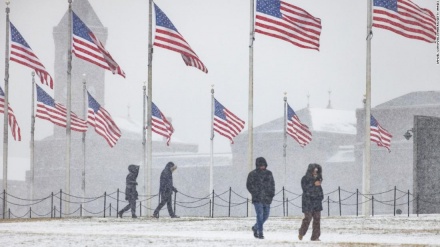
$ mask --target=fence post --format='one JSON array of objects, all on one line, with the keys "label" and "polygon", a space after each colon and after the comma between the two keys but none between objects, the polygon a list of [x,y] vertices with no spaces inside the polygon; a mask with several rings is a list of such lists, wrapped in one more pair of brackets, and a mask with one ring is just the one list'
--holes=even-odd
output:
[{"label": "fence post", "polygon": [[374,196],[372,196],[372,215],[374,218]]},{"label": "fence post", "polygon": [[62,189],[60,189],[60,207],[59,212],[60,210],[60,219],[62,216]]},{"label": "fence post", "polygon": [[117,190],[117,200],[116,215],[117,219],[119,216],[118,217],[119,209],[119,187]]},{"label": "fence post", "polygon": [[212,212],[211,217],[214,218],[214,212],[215,198],[215,193],[213,188],[212,195]]},{"label": "fence post", "polygon": [[359,193],[357,188],[356,193],[356,216],[358,216],[358,205],[359,207],[358,202],[358,197]]},{"label": "fence post", "polygon": [[82,217],[82,204],[80,204],[80,217]]},{"label": "fence post", "polygon": [[248,206],[249,202],[248,198],[246,198],[246,199],[246,217],[249,217],[249,204]]},{"label": "fence post", "polygon": [[109,209],[109,217],[111,217],[111,213],[112,209],[111,204],[110,202]]},{"label": "fence post", "polygon": [[139,213],[139,217],[143,216],[142,215],[142,201],[140,201],[139,208],[140,206]]},{"label": "fence post", "polygon": [[339,202],[339,207],[340,217],[342,215],[341,210],[341,197],[340,190],[340,186],[338,186],[338,190]]},{"label": "fence post", "polygon": [[54,214],[53,207],[54,209],[53,200],[53,191],[51,194],[51,218],[54,218]]},{"label": "fence post", "polygon": [[410,192],[408,189],[408,218],[410,215]]},{"label": "fence post", "polygon": [[289,215],[289,210],[288,212],[289,206],[289,200],[287,197],[286,202],[286,210],[287,218]]},{"label": "fence post", "polygon": [[5,215],[6,211],[5,209],[6,203],[6,194],[5,196],[6,193],[4,189],[3,191],[3,210],[2,215],[3,213],[3,219],[5,219]]},{"label": "fence post", "polygon": [[394,217],[396,214],[396,185],[394,188]]},{"label": "fence post", "polygon": [[56,206],[53,206],[53,210],[54,218],[56,217]]},{"label": "fence post", "polygon": [[32,208],[30,206],[29,214],[29,218],[33,218],[31,216],[32,212]]},{"label": "fence post", "polygon": [[174,193],[174,213],[176,216],[176,201],[177,193],[178,192]]},{"label": "fence post", "polygon": [[330,216],[330,202],[329,195],[327,200],[328,204],[328,216]]},{"label": "fence post", "polygon": [[[160,204],[161,200],[161,195],[160,190],[159,188],[158,199],[158,204]],[[159,210],[157,215],[159,216],[160,214],[160,210]]]},{"label": "fence post", "polygon": [[11,215],[10,208],[8,208],[9,220],[11,217]]},{"label": "fence post", "polygon": [[229,196],[228,211],[228,217],[230,217],[231,207],[231,186],[229,189]]},{"label": "fence post", "polygon": [[285,217],[286,216],[285,211],[285,190],[283,185],[282,189],[283,193],[283,199],[282,197],[283,203],[283,216]]},{"label": "fence post", "polygon": [[104,205],[103,216],[105,219],[106,215],[106,192],[104,192]]},{"label": "fence post", "polygon": [[212,204],[212,200],[210,198],[209,203],[209,215],[208,213],[209,217],[211,217],[211,213],[212,213],[211,209],[212,205],[210,204]]},{"label": "fence post", "polygon": [[419,215],[419,196],[418,194],[416,199],[417,201],[417,209],[416,207],[417,218]]}]

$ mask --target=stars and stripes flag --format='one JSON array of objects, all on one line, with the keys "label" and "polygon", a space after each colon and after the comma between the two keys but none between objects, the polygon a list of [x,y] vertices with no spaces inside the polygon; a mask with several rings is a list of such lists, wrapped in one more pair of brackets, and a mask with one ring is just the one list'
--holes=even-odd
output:
[{"label": "stars and stripes flag", "polygon": [[[17,121],[14,113],[8,102],[8,122],[11,129],[12,135],[15,141],[21,141],[21,131]],[[0,86],[0,113],[4,113],[5,100],[5,96],[4,92]]]},{"label": "stars and stripes flag", "polygon": [[[50,121],[56,125],[66,128],[67,124],[67,108],[60,104],[55,102],[53,98],[49,95],[40,87],[36,84],[37,98],[36,117],[39,118]],[[71,130],[82,132],[86,132],[88,127],[86,121],[80,118],[73,112],[71,112]]]},{"label": "stars and stripes flag", "polygon": [[166,138],[167,138],[167,144],[168,146],[172,135],[174,131],[174,129],[172,125],[167,119],[165,116],[156,105],[152,102],[152,131]]},{"label": "stars and stripes flag", "polygon": [[287,133],[300,144],[301,147],[303,147],[310,143],[312,139],[312,134],[309,129],[308,126],[302,123],[297,115],[291,107],[287,104]]},{"label": "stars and stripes flag", "polygon": [[125,73],[112,57],[108,51],[106,50],[104,46],[95,35],[76,14],[72,10],[72,24],[73,32],[72,51],[77,57],[101,67],[110,71],[114,74],[118,74],[125,78]]},{"label": "stars and stripes flag", "polygon": [[234,114],[226,108],[219,102],[215,98],[214,107],[214,116],[213,127],[216,132],[231,140],[231,144],[233,144],[233,138],[239,134],[244,128],[245,122],[239,118]]},{"label": "stars and stripes flag", "polygon": [[156,24],[155,39],[153,45],[177,52],[181,54],[183,60],[187,66],[195,67],[208,74],[208,70],[207,68],[178,31],[171,21],[159,7],[154,3],[156,19]]},{"label": "stars and stripes flag", "polygon": [[378,146],[387,148],[390,153],[390,148],[392,135],[378,123],[378,122],[371,114],[370,123],[370,140],[376,143],[377,145]]},{"label": "stars and stripes flag", "polygon": [[320,19],[313,16],[306,11],[298,7],[284,1],[276,0],[257,0],[256,15],[255,32],[263,34],[283,40],[302,48],[319,50],[320,44],[320,36],[322,28]]},{"label": "stars and stripes flag", "polygon": [[29,45],[13,24],[10,22],[11,39],[10,48],[10,60],[18,63],[28,67],[34,70],[39,77],[41,82],[46,85],[53,89],[53,79],[42,63],[40,62],[38,58],[34,53]]},{"label": "stars and stripes flag", "polygon": [[121,132],[113,120],[110,114],[93,98],[88,91],[88,114],[87,121],[91,126],[95,128],[95,131],[105,139],[112,148],[117,142],[121,135]]},{"label": "stars and stripes flag", "polygon": [[436,42],[436,18],[430,10],[421,8],[409,0],[374,0],[373,7],[373,26],[379,28],[385,29],[393,32],[408,38],[420,40],[430,43]]}]

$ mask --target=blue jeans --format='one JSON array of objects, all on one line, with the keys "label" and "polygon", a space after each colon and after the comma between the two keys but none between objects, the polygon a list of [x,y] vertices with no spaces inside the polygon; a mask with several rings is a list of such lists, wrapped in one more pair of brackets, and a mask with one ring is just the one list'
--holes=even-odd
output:
[{"label": "blue jeans", "polygon": [[263,224],[265,223],[269,216],[270,210],[270,204],[257,203],[253,203],[255,208],[256,216],[256,223],[254,226],[259,234],[263,234]]}]

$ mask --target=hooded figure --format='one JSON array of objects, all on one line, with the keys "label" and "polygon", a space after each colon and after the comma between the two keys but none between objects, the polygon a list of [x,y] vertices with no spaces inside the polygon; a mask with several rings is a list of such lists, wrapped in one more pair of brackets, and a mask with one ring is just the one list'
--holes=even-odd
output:
[{"label": "hooded figure", "polygon": [[303,191],[302,198],[302,211],[304,215],[301,226],[299,230],[299,238],[301,241],[304,235],[305,235],[313,218],[312,232],[311,241],[319,241],[320,231],[320,223],[321,211],[323,210],[322,203],[324,197],[323,190],[321,186],[321,183],[323,179],[322,174],[322,167],[318,164],[309,164],[308,168],[306,173],[301,180],[301,186]]},{"label": "hooded figure", "polygon": [[172,162],[168,162],[162,172],[160,178],[160,191],[161,201],[155,210],[153,214],[153,217],[158,218],[159,216],[159,212],[164,205],[167,204],[168,211],[171,218],[180,218],[173,212],[172,203],[172,195],[173,191],[177,193],[177,189],[173,186],[173,179],[172,174],[177,168],[177,166]]},{"label": "hooded figure", "polygon": [[122,218],[123,213],[131,208],[132,216],[133,218],[137,218],[136,213],[136,201],[138,198],[138,193],[136,189],[136,187],[138,184],[136,181],[139,171],[139,166],[137,165],[132,164],[128,166],[129,173],[126,178],[126,182],[125,199],[130,203],[124,208],[118,212],[120,218],[121,217]]},{"label": "hooded figure", "polygon": [[250,172],[248,176],[246,185],[248,190],[252,196],[252,202],[254,205],[256,211],[256,215],[257,219],[256,224],[252,228],[255,237],[260,239],[264,239],[263,232],[263,225],[269,216],[270,210],[270,205],[275,194],[275,184],[273,176],[271,171],[267,170],[267,163],[264,157],[260,157],[256,159],[256,169]]}]

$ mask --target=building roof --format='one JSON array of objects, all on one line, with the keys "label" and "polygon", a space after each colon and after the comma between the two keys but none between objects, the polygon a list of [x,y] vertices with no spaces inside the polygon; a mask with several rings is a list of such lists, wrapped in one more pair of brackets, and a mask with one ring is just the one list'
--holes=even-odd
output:
[{"label": "building roof", "polygon": [[[323,108],[304,108],[296,112],[302,123],[307,125],[311,131],[318,132],[325,132],[334,133],[356,135],[356,118],[354,110],[342,110]],[[254,131],[255,133],[272,132],[282,132],[284,127],[284,117],[281,117],[261,125],[255,128]]]},{"label": "building roof", "polygon": [[405,107],[424,106],[422,107],[431,106],[440,106],[440,91],[419,91],[417,92],[412,92],[393,99],[384,103],[378,105],[374,108],[382,109],[382,108]]}]

